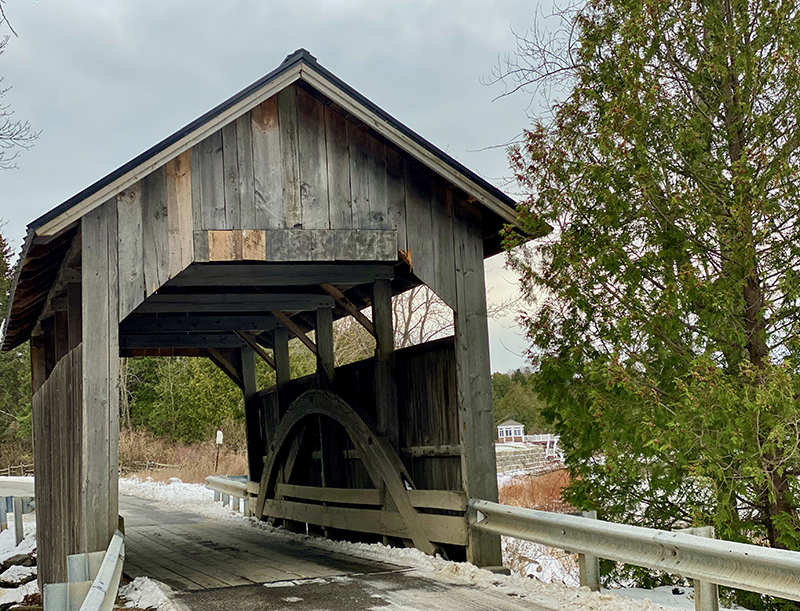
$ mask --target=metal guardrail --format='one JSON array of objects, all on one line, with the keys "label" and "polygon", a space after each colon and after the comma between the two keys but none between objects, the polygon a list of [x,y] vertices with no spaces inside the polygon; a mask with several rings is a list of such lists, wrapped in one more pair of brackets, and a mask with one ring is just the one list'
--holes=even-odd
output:
[{"label": "metal guardrail", "polygon": [[8,527],[7,514],[13,512],[15,535],[15,545],[19,545],[24,537],[22,515],[31,512],[31,502],[35,495],[34,483],[32,479],[19,479],[0,476],[0,531],[4,531]]},{"label": "metal guardrail", "polygon": [[206,478],[206,487],[214,491],[214,501],[221,501],[225,507],[230,505],[233,511],[241,511],[245,515],[250,515],[248,488],[247,477],[236,478],[217,476],[210,476]]},{"label": "metal guardrail", "polygon": [[470,499],[470,527],[486,532],[523,539],[570,551],[654,569],[714,584],[800,601],[800,553],[747,544],[704,538],[681,532],[671,532],[503,505],[482,500]]},{"label": "metal guardrail", "polygon": [[112,538],[106,551],[70,555],[67,560],[68,583],[45,584],[43,600],[44,611],[112,611],[115,602],[123,567],[125,554],[124,545],[124,534],[118,529]]}]

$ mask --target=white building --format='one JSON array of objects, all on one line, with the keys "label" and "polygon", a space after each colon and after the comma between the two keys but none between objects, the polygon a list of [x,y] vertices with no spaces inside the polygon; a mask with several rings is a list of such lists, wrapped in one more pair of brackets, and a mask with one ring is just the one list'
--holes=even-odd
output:
[{"label": "white building", "polygon": [[524,425],[518,422],[512,420],[508,420],[496,426],[498,432],[497,437],[499,443],[522,442],[524,437]]}]

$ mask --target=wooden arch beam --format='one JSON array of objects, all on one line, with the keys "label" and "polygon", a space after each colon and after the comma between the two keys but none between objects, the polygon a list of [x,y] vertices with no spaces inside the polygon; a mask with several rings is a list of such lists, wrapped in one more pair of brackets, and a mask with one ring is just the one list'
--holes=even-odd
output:
[{"label": "wooden arch beam", "polygon": [[256,506],[256,516],[262,519],[268,494],[274,494],[278,472],[278,458],[284,454],[285,446],[290,445],[296,428],[304,425],[306,419],[312,416],[324,415],[334,420],[344,427],[374,484],[378,486],[383,483],[408,528],[409,537],[417,548],[431,556],[436,552],[435,547],[428,538],[408,495],[408,489],[414,487],[411,478],[393,447],[383,436],[378,434],[368,415],[347,403],[332,391],[311,390],[304,393],[294,401],[281,421],[271,443],[262,474]]}]

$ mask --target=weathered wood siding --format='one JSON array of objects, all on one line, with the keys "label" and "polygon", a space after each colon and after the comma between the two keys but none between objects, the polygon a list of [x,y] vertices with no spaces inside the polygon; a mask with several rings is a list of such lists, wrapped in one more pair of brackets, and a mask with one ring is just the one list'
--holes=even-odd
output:
[{"label": "weathered wood siding", "polygon": [[[461,477],[461,459],[457,449],[459,443],[455,353],[454,342],[452,337],[395,352],[400,430],[400,454],[418,489],[437,490],[460,490],[462,486]],[[334,388],[345,400],[361,408],[375,420],[377,416],[374,394],[374,359],[369,359],[336,368]],[[268,444],[283,414],[279,412],[276,389],[269,389],[260,393],[263,436]],[[372,487],[369,477],[358,459],[347,458],[340,467],[341,481],[337,484],[342,487],[361,488]],[[299,483],[310,485],[322,485],[318,461],[309,460],[304,464],[300,464],[294,469]],[[314,386],[314,375],[292,380],[287,386],[286,392],[289,402]],[[331,423],[324,427],[326,436],[335,436],[330,444],[350,449],[354,448],[343,430]],[[308,435],[310,446],[303,454],[310,458],[312,452],[319,450],[314,444],[319,435]],[[442,448],[449,448],[448,455],[442,455]]]},{"label": "weathered wood siding", "polygon": [[56,364],[48,379],[43,382],[32,398],[32,418],[34,443],[34,467],[36,483],[37,541],[47,542],[48,553],[39,553],[38,575],[41,583],[65,582],[67,578],[67,555],[79,552],[85,514],[81,499],[82,455],[81,451],[83,364],[82,348],[79,344]]},{"label": "weathered wood siding", "polygon": [[80,458],[83,470],[80,475],[82,514],[92,517],[82,525],[81,551],[98,551],[106,548],[117,526],[118,518],[118,446],[119,424],[119,367],[118,218],[115,202],[113,198],[83,217],[81,222],[82,252],[81,312],[83,335],[83,396]]}]

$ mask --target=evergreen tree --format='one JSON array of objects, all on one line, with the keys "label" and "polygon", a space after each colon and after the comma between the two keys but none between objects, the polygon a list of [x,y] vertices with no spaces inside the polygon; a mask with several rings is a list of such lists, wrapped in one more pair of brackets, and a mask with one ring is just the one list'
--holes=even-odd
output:
[{"label": "evergreen tree", "polygon": [[539,307],[526,319],[537,365],[536,388],[547,402],[573,475],[568,500],[584,509],[597,509],[606,518],[665,528],[680,524],[712,523],[723,538],[764,542],[774,547],[799,549],[800,377],[798,369],[800,318],[800,200],[798,193],[800,130],[800,7],[792,0],[590,0],[584,7],[560,14],[564,30],[550,37],[535,35],[520,43],[522,55],[505,75],[518,87],[556,87],[565,92],[549,119],[537,121],[510,155],[517,178],[530,194],[520,210],[528,231],[539,232],[544,220],[555,229],[531,250],[515,249],[510,259],[523,276],[524,289]]}]

